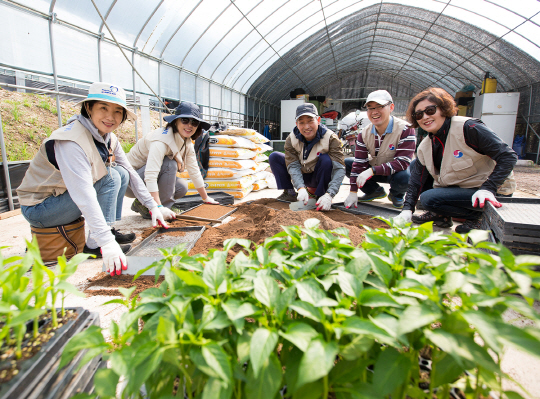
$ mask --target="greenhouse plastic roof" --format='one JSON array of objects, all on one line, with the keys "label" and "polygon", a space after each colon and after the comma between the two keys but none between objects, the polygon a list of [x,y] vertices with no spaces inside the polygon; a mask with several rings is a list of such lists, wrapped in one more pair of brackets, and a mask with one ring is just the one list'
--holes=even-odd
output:
[{"label": "greenhouse plastic roof", "polygon": [[[311,95],[329,95],[346,98],[362,97],[373,88],[392,88],[397,95],[409,96],[429,86],[438,86],[454,93],[470,82],[479,88],[485,72],[489,71],[498,79],[499,91],[507,91],[540,81],[540,48],[537,43],[540,32],[540,2],[533,0],[225,0],[94,0],[117,40],[128,49],[135,47],[143,53],[223,86],[274,103],[287,98],[291,89],[302,88]],[[0,0],[0,10],[23,6],[47,16],[54,12],[61,27],[76,27],[87,33],[112,39],[90,0]],[[17,47],[29,45],[22,32],[47,33],[30,19],[15,21],[6,18],[1,25],[0,64],[6,56],[12,65],[31,69],[50,70],[50,66],[39,66],[42,45],[34,44],[35,54],[26,55]],[[70,56],[61,58],[62,68],[93,81],[97,73],[93,60],[98,53],[92,41],[73,40],[67,31],[61,31],[54,39],[66,41],[61,48],[73,50]],[[156,75],[156,68],[141,66],[143,74]],[[122,57],[109,48],[102,57]],[[125,62],[119,70],[130,74]],[[70,62],[76,65],[70,68],[64,64]]]}]

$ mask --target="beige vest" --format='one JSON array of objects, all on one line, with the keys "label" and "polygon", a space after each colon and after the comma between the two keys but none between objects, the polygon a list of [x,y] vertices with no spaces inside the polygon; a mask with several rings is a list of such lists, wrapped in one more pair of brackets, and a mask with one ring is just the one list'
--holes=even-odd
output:
[{"label": "beige vest", "polygon": [[323,153],[329,153],[329,145],[331,137],[335,134],[332,130],[327,130],[324,136],[313,146],[307,159],[303,160],[303,156],[304,142],[298,140],[293,132],[290,133],[289,137],[292,145],[299,154],[299,161],[301,165],[301,169],[302,173],[312,173],[314,170],[318,160],[318,154]]},{"label": "beige vest", "polygon": [[367,148],[369,155],[369,164],[372,166],[378,166],[394,160],[399,141],[402,133],[409,125],[407,122],[401,119],[394,117],[393,120],[393,128],[391,133],[386,134],[381,144],[377,156],[375,153],[375,134],[371,133],[373,124],[369,123],[362,131],[362,138]]},{"label": "beige vest", "polygon": [[[134,146],[127,155],[129,161],[136,170],[146,164],[148,153],[150,147],[149,143],[156,141],[160,141],[166,144],[169,148],[170,152],[167,156],[171,159],[179,158],[182,162],[182,170],[178,169],[181,173],[185,168],[187,155],[189,146],[193,146],[192,140],[184,140],[179,134],[175,135],[172,128],[161,128],[161,127],[147,134],[140,140]],[[183,142],[180,149],[178,144],[176,141],[176,136]]]},{"label": "beige vest", "polygon": [[[51,140],[66,140],[75,142],[82,148],[90,163],[93,181],[93,184],[107,174],[107,169],[96,147],[91,133],[78,120],[73,122],[53,132],[49,138],[44,140],[38,152],[31,162],[23,180],[17,191],[19,198],[20,204],[24,206],[32,206],[42,202],[51,195],[58,196],[62,194],[66,191],[66,187],[59,170],[54,167],[48,160],[46,152],[45,143]],[[113,133],[111,133],[111,148],[117,145],[118,141]]]},{"label": "beige vest", "polygon": [[[419,161],[425,166],[434,179],[433,188],[441,187],[458,186],[462,188],[476,188],[481,186],[488,178],[494,169],[496,162],[489,157],[478,153],[466,144],[463,132],[464,123],[470,118],[466,117],[456,116],[451,118],[451,123],[445,145],[441,166],[439,173],[434,167],[431,141],[428,135],[419,145],[417,153]],[[497,193],[506,195],[514,192],[516,188],[516,184],[512,172],[498,190]]]}]

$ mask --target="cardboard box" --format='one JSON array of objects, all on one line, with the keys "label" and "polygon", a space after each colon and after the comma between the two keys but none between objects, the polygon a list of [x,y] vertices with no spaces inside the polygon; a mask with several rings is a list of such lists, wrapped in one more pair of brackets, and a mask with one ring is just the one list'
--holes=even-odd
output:
[{"label": "cardboard box", "polygon": [[309,101],[309,95],[307,94],[298,94],[300,95],[296,95],[296,99],[302,99],[307,102]]},{"label": "cardboard box", "polygon": [[472,91],[463,92],[459,91],[461,92],[457,92],[455,98],[456,99],[463,97],[472,97],[474,92]]}]

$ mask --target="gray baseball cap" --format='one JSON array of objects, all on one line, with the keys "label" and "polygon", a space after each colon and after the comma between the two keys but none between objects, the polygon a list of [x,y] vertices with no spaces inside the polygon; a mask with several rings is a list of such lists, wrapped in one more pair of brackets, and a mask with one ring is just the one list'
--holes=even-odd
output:
[{"label": "gray baseball cap", "polygon": [[315,118],[319,117],[317,109],[314,104],[309,103],[305,103],[303,104],[298,106],[296,110],[296,116],[295,120],[298,120],[301,116],[306,115],[307,115],[311,116]]},{"label": "gray baseball cap", "polygon": [[377,103],[381,105],[384,105],[388,103],[393,103],[393,100],[390,94],[385,90],[376,90],[378,91],[374,91],[369,94],[366,100],[366,104],[372,101]]}]

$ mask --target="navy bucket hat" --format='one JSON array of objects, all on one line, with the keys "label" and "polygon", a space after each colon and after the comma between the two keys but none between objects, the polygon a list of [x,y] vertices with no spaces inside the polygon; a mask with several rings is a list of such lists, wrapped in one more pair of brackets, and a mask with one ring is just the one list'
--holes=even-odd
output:
[{"label": "navy bucket hat", "polygon": [[191,102],[183,101],[178,106],[175,111],[175,115],[168,115],[163,118],[168,124],[179,118],[191,118],[199,121],[202,129],[207,130],[210,128],[210,124],[206,122],[202,119],[199,107],[195,104]]}]

